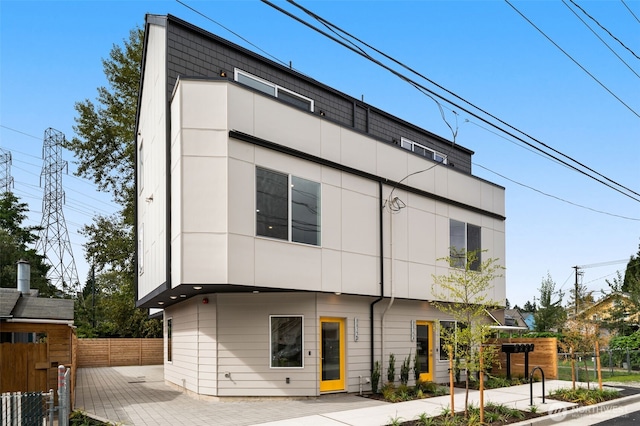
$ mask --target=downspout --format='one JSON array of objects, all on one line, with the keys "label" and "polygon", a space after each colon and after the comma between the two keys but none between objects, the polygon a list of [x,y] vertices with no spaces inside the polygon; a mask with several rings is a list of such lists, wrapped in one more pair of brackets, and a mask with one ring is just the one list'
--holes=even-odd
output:
[{"label": "downspout", "polygon": [[386,315],[392,306],[394,302],[395,296],[394,288],[393,265],[394,261],[393,240],[393,226],[392,228],[393,220],[392,218],[393,214],[390,208],[389,220],[390,238],[390,293],[391,297],[389,303],[385,309],[382,315],[381,320],[381,356],[384,357],[384,331],[385,321]]},{"label": "downspout", "polygon": [[382,200],[383,185],[382,181],[378,181],[379,185],[379,201],[380,205],[379,218],[379,262],[380,284],[380,296],[370,304],[370,370],[373,374],[374,366],[374,360],[375,356],[374,351],[374,306],[384,298],[384,258],[383,247],[384,249],[383,240],[383,218],[384,206]]}]

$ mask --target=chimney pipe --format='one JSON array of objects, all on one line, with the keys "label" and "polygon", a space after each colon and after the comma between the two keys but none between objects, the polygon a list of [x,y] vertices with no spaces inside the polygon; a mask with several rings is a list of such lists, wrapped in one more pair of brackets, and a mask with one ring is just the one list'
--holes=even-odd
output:
[{"label": "chimney pipe", "polygon": [[22,294],[26,296],[30,295],[30,263],[24,259],[20,259],[17,263],[17,288]]}]

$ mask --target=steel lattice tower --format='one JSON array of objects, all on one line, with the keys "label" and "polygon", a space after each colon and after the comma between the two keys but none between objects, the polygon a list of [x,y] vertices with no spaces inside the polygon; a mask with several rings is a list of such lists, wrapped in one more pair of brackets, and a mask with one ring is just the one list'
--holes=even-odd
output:
[{"label": "steel lattice tower", "polygon": [[13,184],[13,178],[11,175],[11,163],[12,161],[11,152],[0,148],[0,193],[12,192],[11,191]]},{"label": "steel lattice tower", "polygon": [[36,245],[36,251],[44,255],[52,266],[48,273],[48,278],[52,284],[62,291],[74,293],[79,287],[78,275],[63,212],[63,207],[65,196],[62,184],[62,172],[67,169],[67,162],[62,160],[62,143],[65,139],[64,134],[49,127],[45,132],[43,146],[43,166],[41,174],[41,185],[44,178],[44,185],[41,228],[39,239]]}]

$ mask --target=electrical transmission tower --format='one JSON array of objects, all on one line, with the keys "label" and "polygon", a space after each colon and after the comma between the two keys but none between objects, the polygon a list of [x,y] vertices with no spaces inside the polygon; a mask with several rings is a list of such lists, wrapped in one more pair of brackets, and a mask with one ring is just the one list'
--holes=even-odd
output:
[{"label": "electrical transmission tower", "polygon": [[39,239],[36,245],[36,251],[43,254],[52,266],[47,277],[53,285],[64,292],[75,294],[79,287],[79,283],[77,271],[62,208],[65,200],[65,195],[62,186],[62,172],[67,169],[67,162],[62,160],[62,143],[65,139],[64,134],[49,127],[45,132],[43,147],[43,166],[41,174],[41,186],[44,177],[44,184],[41,227]]},{"label": "electrical transmission tower", "polygon": [[11,175],[11,165],[12,161],[11,152],[0,148],[0,194],[3,194],[7,192],[11,192],[13,185],[13,178]]}]

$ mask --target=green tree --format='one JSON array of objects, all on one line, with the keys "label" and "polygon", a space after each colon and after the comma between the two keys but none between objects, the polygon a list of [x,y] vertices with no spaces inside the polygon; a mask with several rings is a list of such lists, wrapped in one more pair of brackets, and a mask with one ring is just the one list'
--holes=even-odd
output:
[{"label": "green tree", "polygon": [[537,310],[537,306],[535,300],[535,298],[533,303],[529,302],[531,301],[526,301],[524,305],[523,306],[523,311],[526,312],[535,313]]},{"label": "green tree", "polygon": [[547,277],[543,279],[539,290],[540,294],[538,310],[534,313],[535,327],[535,331],[540,332],[555,331],[560,330],[567,317],[566,312],[562,305],[562,300],[564,293],[560,291],[555,292],[555,283],[548,273]]},{"label": "green tree", "polygon": [[[103,59],[103,68],[109,87],[98,87],[97,104],[88,99],[76,103],[75,137],[65,143],[65,147],[74,153],[77,160],[77,175],[92,180],[100,191],[111,193],[120,210],[111,216],[96,216],[91,224],[84,226],[80,232],[87,237],[85,258],[96,267],[96,285],[95,302],[97,319],[95,330],[91,330],[94,298],[90,281],[84,288],[82,300],[78,300],[77,312],[81,317],[77,319],[83,324],[82,331],[88,335],[131,337],[148,337],[161,336],[159,321],[148,319],[148,310],[135,308],[134,282],[135,270],[134,208],[135,204],[135,122],[137,106],[144,33],[139,27],[132,30],[122,46],[113,45],[108,59]],[[89,300],[92,306],[88,310]]]},{"label": "green tree", "polygon": [[603,325],[610,330],[615,332],[617,335],[626,336],[631,334],[635,331],[637,327],[629,321],[630,314],[640,311],[640,292],[630,286],[631,292],[624,292],[624,279],[621,273],[617,271],[616,276],[611,280],[605,280],[609,287],[610,291],[607,296],[612,299],[612,303],[608,311],[608,315],[603,320]]},{"label": "green tree", "polygon": [[7,288],[17,288],[17,262],[22,259],[30,262],[31,272],[31,281],[30,285],[32,289],[37,289],[42,296],[53,296],[58,293],[57,289],[51,285],[46,277],[50,267],[45,261],[44,257],[36,253],[35,249],[28,247],[37,241],[38,237],[37,233],[41,228],[37,226],[24,226],[23,223],[27,217],[28,207],[26,203],[21,203],[17,197],[11,192],[6,192],[0,195],[0,287]]},{"label": "green tree", "polygon": [[[469,378],[479,371],[479,348],[487,340],[491,333],[490,325],[487,321],[487,310],[496,308],[500,304],[489,298],[493,285],[494,280],[502,276],[503,267],[497,263],[497,259],[492,258],[478,262],[480,258],[480,252],[475,251],[461,252],[461,256],[446,257],[438,260],[447,262],[450,267],[449,274],[443,275],[433,275],[432,293],[438,302],[433,302],[436,308],[456,321],[460,325],[456,327],[440,329],[441,337],[446,346],[453,348],[455,360],[460,361],[466,371],[465,386],[466,390],[465,401],[465,417],[468,417]],[[492,365],[496,349],[492,346],[488,346],[483,349],[483,361],[487,366]],[[468,260],[461,266],[460,258]]]},{"label": "green tree", "polygon": [[631,257],[626,267],[622,289],[622,291],[630,293],[640,293],[640,244],[639,249],[637,254]]}]

